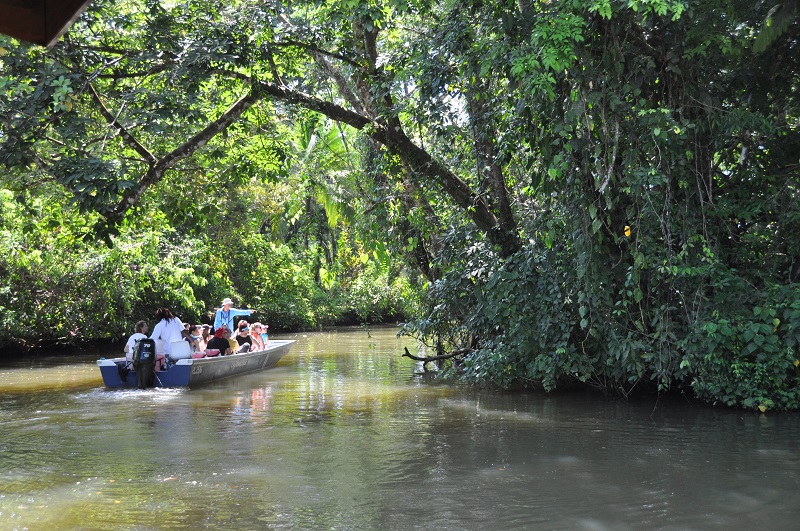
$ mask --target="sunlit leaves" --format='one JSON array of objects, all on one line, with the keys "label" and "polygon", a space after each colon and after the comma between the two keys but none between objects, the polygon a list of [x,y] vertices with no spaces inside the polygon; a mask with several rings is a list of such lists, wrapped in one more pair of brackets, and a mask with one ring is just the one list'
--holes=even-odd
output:
[{"label": "sunlit leaves", "polygon": [[53,90],[52,100],[55,111],[68,111],[72,110],[72,98],[73,90],[70,79],[66,78],[62,75],[57,79],[51,82],[50,86]]}]

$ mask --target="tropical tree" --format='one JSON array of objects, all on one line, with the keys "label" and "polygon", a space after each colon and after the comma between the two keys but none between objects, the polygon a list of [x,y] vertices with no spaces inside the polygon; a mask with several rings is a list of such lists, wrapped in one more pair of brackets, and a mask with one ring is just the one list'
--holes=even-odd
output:
[{"label": "tropical tree", "polygon": [[[461,359],[455,366],[469,377],[506,386],[535,381],[550,387],[577,380],[627,395],[636,389],[689,391],[706,400],[754,408],[796,408],[800,307],[796,307],[798,249],[796,196],[798,172],[798,24],[796,3],[700,2],[686,0],[466,1],[352,0],[294,3],[203,1],[165,5],[152,1],[94,2],[64,41],[49,52],[4,42],[0,158],[18,191],[49,179],[69,190],[79,208],[97,213],[110,235],[139,210],[171,205],[169,221],[188,229],[225,214],[240,227],[256,219],[261,231],[307,246],[318,285],[324,284],[342,235],[325,223],[352,218],[364,244],[349,246],[346,256],[402,257],[428,279],[430,304],[408,331]],[[240,186],[286,191],[270,208],[240,200]],[[205,191],[246,206],[238,218],[228,202],[187,199],[186,182],[201,182]],[[394,264],[374,271],[398,271]]]}]

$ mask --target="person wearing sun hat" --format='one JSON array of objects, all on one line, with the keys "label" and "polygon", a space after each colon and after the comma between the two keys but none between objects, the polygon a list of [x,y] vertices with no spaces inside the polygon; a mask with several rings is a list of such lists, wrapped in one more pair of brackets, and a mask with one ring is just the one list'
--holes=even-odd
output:
[{"label": "person wearing sun hat", "polygon": [[215,330],[225,325],[230,331],[234,330],[234,317],[239,316],[251,315],[256,310],[248,309],[242,309],[232,308],[233,301],[229,298],[225,298],[221,304],[221,308],[217,310],[215,314],[214,327]]}]

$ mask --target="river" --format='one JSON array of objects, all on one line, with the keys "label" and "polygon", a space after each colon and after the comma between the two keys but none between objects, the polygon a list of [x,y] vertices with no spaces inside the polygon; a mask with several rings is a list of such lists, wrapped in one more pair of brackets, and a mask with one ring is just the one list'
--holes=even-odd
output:
[{"label": "river", "polygon": [[98,353],[1,362],[0,373],[0,529],[191,529],[480,530],[797,529],[800,513],[800,415],[746,412],[661,400],[622,401],[589,394],[506,393],[434,383],[417,374],[420,367],[401,355],[404,345],[416,353],[416,344],[408,338],[397,339],[393,328],[359,329],[281,336],[298,342],[276,368],[191,389],[105,390],[95,363]]}]

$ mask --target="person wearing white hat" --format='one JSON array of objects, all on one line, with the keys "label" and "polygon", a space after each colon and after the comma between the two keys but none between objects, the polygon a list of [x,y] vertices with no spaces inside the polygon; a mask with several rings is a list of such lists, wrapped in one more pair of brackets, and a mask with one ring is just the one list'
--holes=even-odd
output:
[{"label": "person wearing white hat", "polygon": [[217,310],[215,314],[214,327],[215,330],[224,326],[231,332],[234,328],[234,317],[239,316],[251,315],[256,310],[248,309],[240,309],[232,308],[233,301],[229,298],[225,298],[221,304],[221,308]]}]

